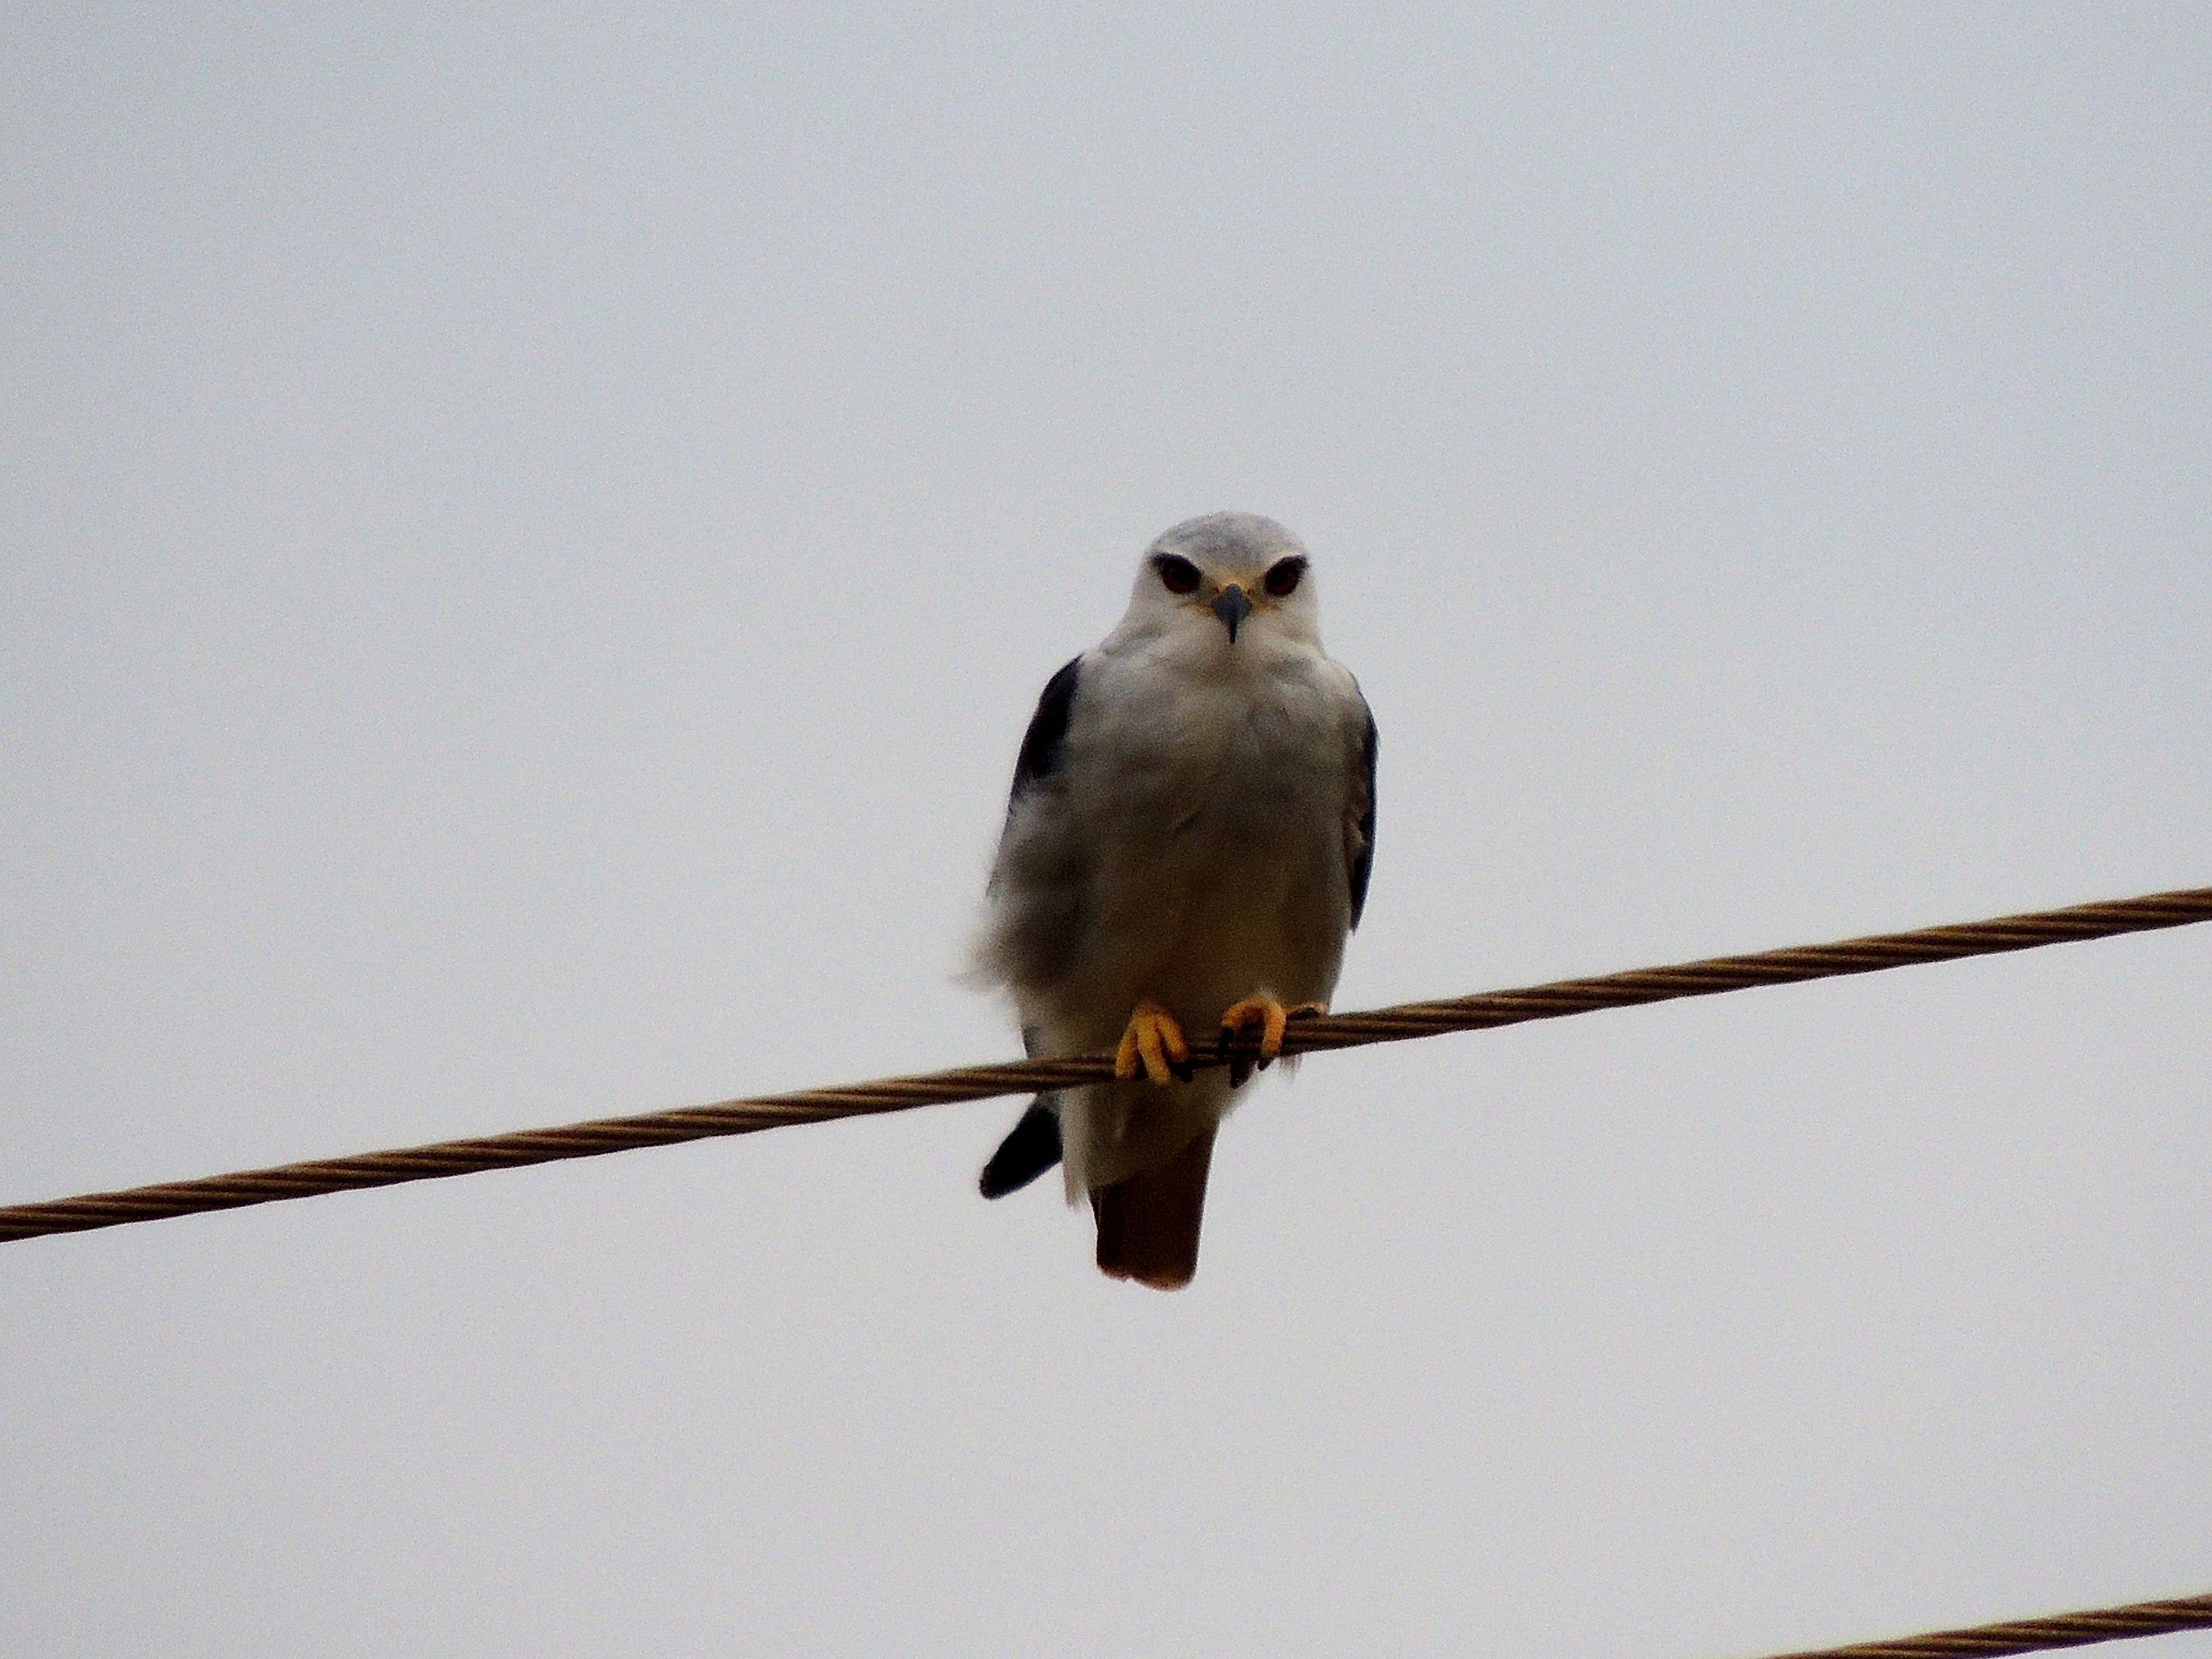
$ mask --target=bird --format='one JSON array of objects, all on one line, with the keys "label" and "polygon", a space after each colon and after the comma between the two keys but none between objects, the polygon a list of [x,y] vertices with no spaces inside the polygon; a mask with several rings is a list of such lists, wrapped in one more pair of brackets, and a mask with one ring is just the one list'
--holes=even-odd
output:
[{"label": "bird", "polygon": [[[1311,555],[1285,526],[1257,514],[1224,511],[1185,520],[1160,534],[1141,556],[1127,614],[1105,640],[1050,676],[1021,742],[969,977],[1011,995],[1032,1058],[1115,1050],[1115,1081],[1040,1093],[1003,1139],[978,1178],[987,1199],[1016,1191],[1060,1164],[1069,1204],[1089,1200],[1096,1223],[1097,1267],[1108,1276],[1170,1291],[1194,1275],[1216,1132],[1251,1078],[1279,1055],[1289,1022],[1326,1011],[1367,896],[1375,841],[1377,727],[1354,676],[1322,650]],[[1192,1070],[1206,1044],[1228,1065]]]}]

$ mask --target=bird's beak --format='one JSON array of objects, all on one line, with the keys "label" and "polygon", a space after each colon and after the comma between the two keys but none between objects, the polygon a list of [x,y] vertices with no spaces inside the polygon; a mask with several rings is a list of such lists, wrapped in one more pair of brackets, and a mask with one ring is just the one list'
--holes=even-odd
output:
[{"label": "bird's beak", "polygon": [[1235,642],[1241,623],[1253,611],[1252,604],[1241,586],[1232,584],[1226,586],[1212,604],[1212,611],[1227,629],[1231,644]]}]

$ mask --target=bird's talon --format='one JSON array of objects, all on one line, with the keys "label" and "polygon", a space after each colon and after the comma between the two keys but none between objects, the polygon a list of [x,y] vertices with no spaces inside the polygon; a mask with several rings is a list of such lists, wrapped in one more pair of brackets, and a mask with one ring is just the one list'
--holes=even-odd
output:
[{"label": "bird's talon", "polygon": [[1141,1073],[1154,1084],[1164,1085],[1178,1077],[1188,1082],[1193,1075],[1190,1051],[1180,1025],[1171,1012],[1157,1003],[1144,1001],[1135,1007],[1116,1051],[1115,1073],[1117,1079],[1130,1079]]},{"label": "bird's talon", "polygon": [[1230,1062],[1231,1087],[1240,1086],[1254,1069],[1265,1070],[1280,1055],[1287,1022],[1291,1018],[1310,1017],[1325,1011],[1319,1003],[1304,1003],[1291,1010],[1272,998],[1262,995],[1243,999],[1224,1012],[1219,1039],[1219,1053]]}]

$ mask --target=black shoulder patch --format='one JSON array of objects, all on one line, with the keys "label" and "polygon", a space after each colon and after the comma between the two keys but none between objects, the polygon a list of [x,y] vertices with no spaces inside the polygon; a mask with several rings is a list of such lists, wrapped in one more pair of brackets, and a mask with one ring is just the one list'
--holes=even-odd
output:
[{"label": "black shoulder patch", "polygon": [[1066,663],[1048,682],[1025,733],[1018,757],[1011,797],[1017,801],[1030,787],[1060,769],[1063,744],[1072,714],[1080,664],[1080,657]]},{"label": "black shoulder patch", "polygon": [[1361,846],[1349,869],[1352,927],[1358,927],[1364,910],[1372,867],[1376,816],[1376,767],[1379,736],[1371,710],[1368,711],[1363,747],[1366,788],[1365,805],[1360,823]]}]

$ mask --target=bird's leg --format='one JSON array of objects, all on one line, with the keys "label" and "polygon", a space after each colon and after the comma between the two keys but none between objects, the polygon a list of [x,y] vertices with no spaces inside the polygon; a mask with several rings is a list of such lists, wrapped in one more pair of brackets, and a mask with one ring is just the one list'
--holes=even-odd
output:
[{"label": "bird's leg", "polygon": [[[1325,1014],[1326,1006],[1318,1002],[1306,1002],[1287,1008],[1270,996],[1261,994],[1242,1000],[1223,1013],[1218,1052],[1229,1064],[1231,1088],[1242,1086],[1255,1066],[1263,1071],[1279,1056],[1288,1021]],[[1256,1029],[1256,1056],[1252,1049]]]},{"label": "bird's leg", "polygon": [[1147,1000],[1138,1003],[1117,1048],[1115,1066],[1116,1079],[1134,1079],[1140,1072],[1154,1084],[1164,1085],[1173,1079],[1190,1081],[1194,1074],[1189,1048],[1179,1022],[1167,1008]]}]

